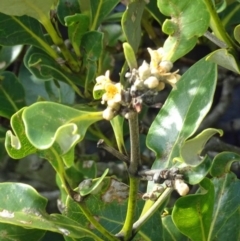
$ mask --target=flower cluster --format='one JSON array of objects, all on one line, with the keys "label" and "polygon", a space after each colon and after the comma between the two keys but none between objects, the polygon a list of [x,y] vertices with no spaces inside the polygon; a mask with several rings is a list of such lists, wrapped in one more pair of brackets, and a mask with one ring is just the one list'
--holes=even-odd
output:
[{"label": "flower cluster", "polygon": [[103,104],[107,103],[107,107],[103,112],[103,118],[107,120],[111,120],[116,114],[119,109],[120,109],[122,97],[121,93],[122,91],[122,87],[120,83],[115,83],[110,80],[110,73],[108,70],[105,75],[100,76],[96,78],[96,84],[94,88],[95,92],[97,90],[102,90],[103,92],[102,99],[101,103]]},{"label": "flower cluster", "polygon": [[[138,112],[142,111],[141,110],[142,102],[148,103],[148,101],[160,91],[164,88],[166,83],[174,87],[177,82],[180,78],[178,71],[170,72],[173,66],[172,62],[165,58],[165,54],[162,47],[156,50],[148,49],[151,59],[149,64],[144,60],[142,64],[138,69],[133,69],[130,73],[126,73],[126,77],[131,85],[128,90],[123,90],[121,83],[115,83],[110,80],[110,73],[108,70],[105,75],[102,75],[96,78],[96,84],[93,90],[95,99],[102,98],[101,104],[107,104],[107,108],[103,112],[103,118],[107,120],[111,120],[117,113],[127,109],[120,106],[127,106],[134,109]],[[127,118],[127,112],[122,114]]]},{"label": "flower cluster", "polygon": [[151,59],[150,64],[149,64],[145,61],[143,61],[142,65],[136,70],[130,74],[129,72],[126,77],[129,78],[129,79],[132,84],[132,85],[131,89],[132,93],[139,91],[143,91],[152,90],[156,92],[160,91],[164,88],[166,83],[170,84],[173,88],[175,85],[180,78],[180,76],[177,71],[173,72],[170,72],[173,66],[172,62],[163,58],[165,54],[162,47],[156,50],[152,50],[151,48],[147,48],[150,55]]}]

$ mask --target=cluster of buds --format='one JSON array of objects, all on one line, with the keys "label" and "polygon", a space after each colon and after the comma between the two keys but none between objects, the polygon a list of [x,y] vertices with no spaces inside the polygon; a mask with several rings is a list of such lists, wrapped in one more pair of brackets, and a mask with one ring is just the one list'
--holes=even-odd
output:
[{"label": "cluster of buds", "polygon": [[174,89],[176,83],[180,79],[180,75],[178,74],[178,70],[174,72],[170,72],[173,66],[172,62],[163,58],[165,55],[162,47],[156,50],[152,50],[151,48],[147,48],[151,58],[150,65],[144,60],[142,64],[137,70],[133,70],[131,73],[127,73],[126,76],[129,80],[132,85],[131,90],[132,95],[140,95],[137,93],[141,93],[151,90],[151,93],[156,93],[164,89],[166,83],[171,85]]},{"label": "cluster of buds", "polygon": [[[180,78],[178,71],[170,72],[173,66],[172,62],[165,59],[165,55],[162,47],[156,50],[148,49],[151,58],[150,65],[145,60],[142,64],[138,69],[134,69],[130,72],[126,73],[126,77],[131,85],[128,91],[123,90],[121,83],[115,83],[111,81],[109,76],[111,72],[107,71],[105,75],[100,76],[96,78],[96,84],[93,91],[96,98],[98,91],[100,94],[99,98],[103,98],[101,102],[103,104],[107,103],[107,108],[103,112],[103,118],[107,120],[111,120],[119,111],[122,106],[132,106],[138,113],[141,109],[142,102],[147,103],[147,99],[151,99],[151,97],[156,95],[160,91],[164,89],[166,83],[171,85],[174,89],[176,83]],[[127,99],[129,103],[126,103],[126,95],[129,95]]]}]

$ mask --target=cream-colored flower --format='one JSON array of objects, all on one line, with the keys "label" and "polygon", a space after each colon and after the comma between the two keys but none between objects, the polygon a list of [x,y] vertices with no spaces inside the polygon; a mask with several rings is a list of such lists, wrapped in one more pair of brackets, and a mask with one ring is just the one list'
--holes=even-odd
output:
[{"label": "cream-colored flower", "polygon": [[156,50],[152,50],[151,48],[147,48],[147,49],[149,53],[151,58],[150,65],[151,68],[155,68],[157,69],[159,65],[159,64],[164,58],[164,52],[163,48],[160,48]]},{"label": "cream-colored flower", "polygon": [[118,103],[120,102],[122,97],[121,98],[121,93],[122,87],[120,83],[115,84],[113,83],[108,83],[104,86],[105,92],[102,97],[102,103],[104,104],[106,102],[110,102],[108,101],[113,102],[111,101]]},{"label": "cream-colored flower", "polygon": [[110,72],[108,69],[105,74],[105,75],[98,76],[96,79],[97,84],[102,85],[103,85],[104,88],[104,85],[110,82],[111,82],[110,77]]}]

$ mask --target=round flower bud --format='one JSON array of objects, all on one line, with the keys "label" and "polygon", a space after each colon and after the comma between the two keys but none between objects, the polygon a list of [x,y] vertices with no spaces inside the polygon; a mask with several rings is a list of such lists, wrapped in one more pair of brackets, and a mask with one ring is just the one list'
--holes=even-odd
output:
[{"label": "round flower bud", "polygon": [[108,107],[104,110],[102,115],[104,119],[109,120],[113,119],[115,116],[114,110],[110,107]]},{"label": "round flower bud", "polygon": [[176,179],[175,182],[175,188],[179,194],[179,195],[184,196],[188,194],[189,190],[189,188],[187,184],[181,179]]},{"label": "round flower bud", "polygon": [[159,81],[155,76],[151,76],[144,81],[144,85],[148,87],[149,89],[153,89],[157,87],[159,85]]},{"label": "round flower bud", "polygon": [[159,85],[157,86],[156,91],[160,91],[164,89],[165,87],[165,83],[160,81],[159,80]]},{"label": "round flower bud", "polygon": [[159,64],[160,72],[163,73],[168,73],[171,69],[173,67],[173,63],[171,61],[165,60],[163,62],[162,60]]},{"label": "round flower bud", "polygon": [[138,71],[140,79],[141,80],[143,81],[150,76],[151,72],[149,64],[145,61],[144,60],[142,64],[138,69]]}]

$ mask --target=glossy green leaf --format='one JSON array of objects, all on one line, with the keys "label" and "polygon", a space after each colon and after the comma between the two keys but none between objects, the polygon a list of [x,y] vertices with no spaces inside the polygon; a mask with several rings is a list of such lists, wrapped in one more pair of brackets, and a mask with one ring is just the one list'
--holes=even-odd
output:
[{"label": "glossy green leaf", "polygon": [[6,137],[5,145],[9,155],[15,159],[19,159],[27,155],[29,155],[38,151],[40,155],[46,159],[50,160],[55,170],[63,174],[63,171],[61,166],[63,161],[68,166],[72,165],[74,158],[74,154],[73,149],[77,143],[83,139],[87,129],[92,123],[102,119],[102,112],[90,112],[78,110],[52,102],[38,102],[29,107],[22,109],[11,118],[11,123],[14,133],[8,130]]},{"label": "glossy green leaf", "polygon": [[63,70],[59,64],[52,58],[44,52],[41,50],[34,47],[30,47],[24,57],[24,63],[25,65],[28,69],[36,78],[46,80],[50,80],[54,79],[65,82],[73,88],[75,92],[81,95],[81,93],[79,89],[75,84],[77,84],[83,86],[84,81],[83,80],[80,76],[77,76],[73,74],[71,74]]},{"label": "glossy green leaf", "polygon": [[215,177],[224,175],[226,173],[230,172],[231,164],[236,161],[240,161],[240,155],[237,154],[232,152],[221,152],[214,157],[212,166],[211,167],[210,174]]},{"label": "glossy green leaf", "polygon": [[[83,181],[79,186],[79,192],[81,196],[85,196],[88,195],[92,193],[98,192],[100,191],[102,187],[102,183],[105,177],[107,176],[109,169],[106,169],[102,175],[98,178],[90,180],[88,179]],[[90,181],[90,186],[88,182],[88,181]]]},{"label": "glossy green leaf", "polygon": [[25,128],[22,120],[22,116],[23,110],[26,108],[22,108],[21,110],[14,114],[11,118],[11,126],[14,133],[14,134],[9,130],[7,131],[6,136],[5,143],[5,147],[8,153],[8,155],[14,159],[20,159],[28,155],[32,154],[36,152],[36,148],[32,146],[27,137],[26,138]]},{"label": "glossy green leaf", "polygon": [[229,53],[227,49],[219,49],[215,51],[208,55],[206,59],[209,61],[213,62],[227,69],[239,74],[240,72],[239,68],[234,56],[230,53]]},{"label": "glossy green leaf", "polygon": [[175,163],[173,163],[173,159],[180,156],[180,151],[184,143],[197,129],[210,108],[212,103],[217,79],[216,65],[205,61],[205,59],[202,59],[190,68],[181,78],[177,84],[175,89],[172,90],[169,96],[150,128],[148,134],[146,142],[148,147],[156,153],[156,159],[152,167],[153,169],[166,168],[172,167]]},{"label": "glossy green leaf", "polygon": [[57,10],[57,14],[58,18],[62,25],[65,25],[65,21],[64,19],[65,17],[80,13],[80,8],[79,1],[77,0],[58,0]]},{"label": "glossy green leaf", "polygon": [[80,3],[81,9],[85,14],[85,11],[88,12],[88,9],[91,9],[91,14],[90,14],[92,18],[91,26],[91,30],[97,30],[97,29],[102,22],[111,12],[114,8],[119,2],[119,0],[102,0],[98,1],[92,0],[86,0],[85,3],[81,3],[81,0]]},{"label": "glossy green leaf", "polygon": [[180,232],[176,227],[172,220],[171,214],[167,216],[162,218],[163,230],[163,240],[166,241],[188,241],[189,239]]},{"label": "glossy green leaf", "polygon": [[183,161],[188,165],[195,166],[199,165],[202,160],[201,159],[201,153],[207,141],[214,135],[218,133],[218,134],[223,135],[223,131],[222,130],[212,129],[208,128],[210,129],[206,129],[199,134],[195,137],[191,139],[186,141],[183,145],[181,149],[181,156]]},{"label": "glossy green leaf", "polygon": [[75,143],[83,139],[87,129],[91,124],[102,119],[102,112],[90,112],[77,110],[70,107],[51,102],[39,102],[30,106],[23,111],[23,121],[25,125],[26,130],[26,134],[31,143],[38,149],[46,149],[52,146],[55,141],[60,145],[63,154],[67,152]]},{"label": "glossy green leaf", "polygon": [[[27,16],[18,17],[5,15],[5,14],[0,13],[0,28],[1,32],[0,39],[0,44],[6,46],[12,46],[22,44],[27,44],[36,46],[43,49],[43,50],[47,50],[51,48],[48,44],[43,34],[42,28],[39,22],[38,21]],[[5,6],[9,7],[9,3]]]},{"label": "glossy green leaf", "polygon": [[[234,226],[236,222],[240,219],[233,216],[238,210],[240,206],[240,181],[234,173],[229,173],[224,175],[219,178],[215,178],[212,180],[214,185],[215,191],[215,195],[214,210],[211,224],[210,231],[208,235],[208,240],[219,240],[220,236],[219,237],[219,232],[223,231],[229,233],[228,240],[238,240],[239,234],[234,232],[235,237],[230,233],[228,229],[226,229],[225,223],[230,222]],[[239,228],[238,231],[239,232]]]},{"label": "glossy green leaf", "polygon": [[55,0],[35,0],[34,3],[30,0],[17,0],[19,1],[13,0],[1,0],[0,3],[0,12],[1,12],[8,15],[19,16],[27,15],[38,20],[44,20],[44,17],[48,17],[48,15],[53,4]]},{"label": "glossy green leaf", "polygon": [[102,33],[95,31],[90,31],[83,35],[81,45],[81,47],[84,51],[84,60],[87,72],[85,80],[85,93],[86,97],[89,93],[87,92],[89,83],[91,83],[95,78],[97,70],[97,64],[96,62],[100,57],[102,53],[103,49],[103,33]]},{"label": "glossy green leaf", "polygon": [[146,8],[147,10],[160,25],[162,25],[164,21],[166,18],[159,10],[157,6],[157,1],[148,1],[150,2],[146,4]]},{"label": "glossy green leaf", "polygon": [[5,70],[10,64],[14,62],[21,52],[23,48],[23,45],[18,45],[14,46],[3,46],[0,51],[0,71]]},{"label": "glossy green leaf", "polygon": [[184,166],[186,167],[179,167],[181,171],[180,171],[184,176],[184,180],[188,183],[192,185],[198,184],[200,182],[208,175],[212,162],[212,160],[209,156],[205,156],[199,165],[192,167],[194,166],[185,166],[185,163]]},{"label": "glossy green leaf", "polygon": [[238,41],[236,42],[240,43],[240,25],[237,25],[234,29],[234,38]]},{"label": "glossy green leaf", "polygon": [[[86,206],[92,213],[97,220],[102,225],[110,232],[114,234],[118,233],[121,229],[126,215],[127,206],[127,202],[129,187],[125,184],[115,179],[110,177],[104,178],[100,192],[90,195],[86,196],[84,200]],[[146,222],[145,226],[133,240],[157,240],[161,235],[161,220],[158,211]],[[90,228],[94,233],[96,230],[89,222],[84,215],[80,205],[68,198],[66,205],[65,215],[69,218],[79,222],[83,227]],[[139,196],[138,201],[138,206],[136,212],[136,216],[140,215],[144,202]],[[98,236],[104,240],[107,238],[99,235],[98,232]],[[152,229],[153,224],[156,228]]]},{"label": "glossy green leaf", "polygon": [[127,6],[127,8],[123,15],[121,23],[122,27],[128,43],[130,44],[134,51],[136,53],[140,43],[141,39],[141,20],[143,12],[146,2],[142,0],[138,1],[134,1],[130,2]]},{"label": "glossy green leaf", "polygon": [[89,18],[87,15],[83,14],[76,14],[74,15],[65,17],[65,22],[68,28],[68,36],[72,44],[74,50],[77,56],[81,57],[80,50],[80,46],[81,40],[84,34],[88,31],[89,27]]},{"label": "glossy green leaf", "polygon": [[40,79],[39,79],[30,73],[30,71],[26,68],[24,64],[22,64],[19,71],[18,77],[25,91],[25,100],[27,105],[30,105],[39,100],[39,98],[43,99],[44,100],[58,102],[64,104],[71,105],[74,103],[75,97],[75,93],[73,89],[67,84],[63,82],[59,81],[57,86],[54,80],[44,81],[46,80]]},{"label": "glossy green leaf", "polygon": [[9,118],[16,112],[24,106],[25,106],[24,95],[25,95],[23,87],[15,75],[11,72],[9,72],[5,71],[5,72],[0,73],[0,116],[4,117]]},{"label": "glossy green leaf", "polygon": [[110,122],[112,126],[116,140],[118,148],[118,149],[121,153],[125,154],[127,153],[126,151],[124,137],[124,129],[123,131],[124,118],[121,116],[117,115],[117,116],[113,118]]},{"label": "glossy green leaf", "polygon": [[213,3],[215,6],[215,8],[217,11],[219,13],[223,11],[224,11],[227,6],[227,1],[225,0],[214,0]]},{"label": "glossy green leaf", "polygon": [[82,40],[81,46],[84,50],[86,58],[91,60],[94,61],[98,60],[102,52],[103,48],[103,34],[99,32],[95,31],[91,31],[83,35]]},{"label": "glossy green leaf", "polygon": [[[59,233],[70,237],[77,238],[94,235],[91,231],[87,229],[83,229],[79,223],[72,220],[62,215],[58,214],[54,214],[48,215],[45,210],[47,202],[47,200],[41,196],[30,186],[24,184],[12,183],[0,183],[0,191],[1,195],[0,202],[0,228],[3,222],[5,228],[9,228],[5,231],[11,231],[12,227],[10,225],[6,227],[5,223],[15,225],[17,229],[13,229],[13,230],[18,238],[17,233],[24,230],[22,240],[28,240],[27,236],[34,233],[34,229],[39,229],[39,233],[35,231],[36,236],[35,240],[39,240],[40,236],[42,236],[46,230]],[[24,227],[24,229],[18,229],[19,226]]]},{"label": "glossy green leaf", "polygon": [[212,183],[209,179],[205,178],[200,184],[201,189],[200,193],[194,195],[190,195],[182,197],[176,201],[172,214],[173,222],[181,232],[187,236],[193,241],[197,241],[208,240],[208,234],[210,230],[214,205],[214,188]]},{"label": "glossy green leaf", "polygon": [[23,241],[29,240],[27,241],[37,241],[42,240],[42,238],[45,233],[44,231],[35,229],[28,229],[18,226],[2,223],[0,223],[0,240],[3,241],[10,241],[14,240]]},{"label": "glossy green leaf", "polygon": [[136,70],[137,66],[137,62],[134,51],[130,44],[126,42],[124,44],[123,42],[123,47],[125,58],[127,62],[129,67],[131,70],[135,68]]},{"label": "glossy green leaf", "polygon": [[183,1],[175,0],[158,0],[158,6],[160,10],[163,14],[167,16],[171,16],[172,20],[168,19],[163,22],[162,31],[170,36],[167,39],[164,43],[163,48],[166,54],[167,54],[165,58],[173,62],[183,56],[187,53],[196,45],[198,37],[202,36],[206,31],[209,26],[210,19],[210,15],[204,2],[205,1],[199,0],[192,1],[190,0],[181,0]]},{"label": "glossy green leaf", "polygon": [[217,239],[218,241],[235,240],[240,240],[240,231],[239,233],[240,227],[240,208],[238,208],[238,210],[234,213],[232,215],[224,224],[224,228],[223,228],[219,231],[217,235]]}]

